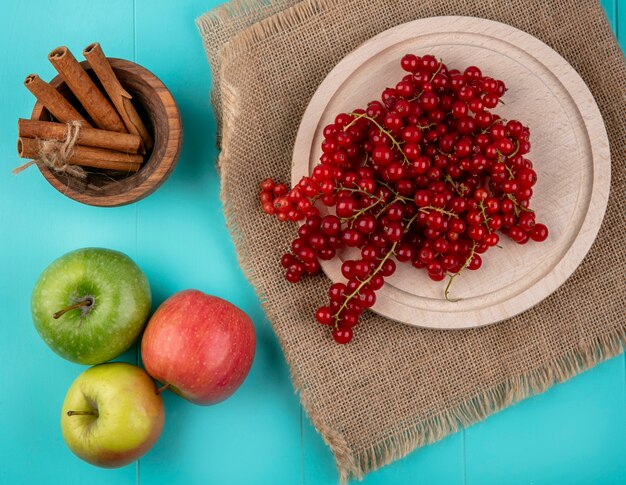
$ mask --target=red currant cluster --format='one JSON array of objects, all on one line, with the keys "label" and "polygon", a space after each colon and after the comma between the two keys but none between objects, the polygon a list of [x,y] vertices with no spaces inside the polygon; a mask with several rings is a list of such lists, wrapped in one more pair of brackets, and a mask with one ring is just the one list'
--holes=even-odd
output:
[{"label": "red currant cluster", "polygon": [[[315,274],[320,270],[319,260],[331,260],[342,247],[360,248],[360,259],[343,261],[341,269],[347,283],[334,283],[329,290],[330,303],[316,310],[316,321],[331,327],[334,340],[343,344],[349,342],[363,310],[372,307],[377,299],[375,293],[394,272],[398,262],[425,269],[432,280],[440,281],[450,276],[444,293],[447,300],[450,283],[463,269],[476,270],[482,265],[481,254],[499,243],[498,230],[519,244],[547,239],[548,228],[535,222],[535,214],[529,207],[536,176],[532,162],[524,156],[530,151],[529,129],[517,120],[506,121],[488,110],[497,106],[506,90],[503,82],[483,75],[478,67],[470,66],[463,72],[451,69],[431,55],[417,56],[409,54],[402,58],[401,67],[407,73],[395,87],[385,89],[380,100],[371,101],[366,108],[340,114],[325,128],[320,163],[292,189],[268,179],[262,181],[260,198],[263,210],[283,221],[304,221],[288,253],[281,260],[288,281],[296,283],[305,275]],[[319,204],[334,208],[334,214],[320,216]]]}]

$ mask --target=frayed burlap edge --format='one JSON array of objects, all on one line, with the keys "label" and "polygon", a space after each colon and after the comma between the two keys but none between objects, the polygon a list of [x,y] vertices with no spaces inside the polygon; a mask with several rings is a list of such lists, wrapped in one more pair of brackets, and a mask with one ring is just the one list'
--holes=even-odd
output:
[{"label": "frayed burlap edge", "polygon": [[282,3],[276,0],[265,2],[260,2],[257,0],[231,0],[202,15],[196,19],[196,24],[202,33],[207,33],[211,32],[215,29],[220,28],[226,23],[231,23],[235,22],[242,17],[250,14],[250,12],[256,12],[261,13],[265,11],[271,12],[282,7]]},{"label": "frayed burlap edge", "polygon": [[[214,109],[217,127],[217,146],[221,148],[223,122],[221,104],[222,91],[221,78],[218,74],[220,67],[220,52],[217,52],[218,46],[228,44],[228,39],[243,29],[251,26],[246,23],[252,19],[263,19],[275,14],[287,8],[292,4],[294,0],[273,0],[269,1],[249,0],[231,0],[198,17],[195,22],[204,42],[205,51],[210,66],[213,82],[210,97]],[[245,23],[242,19],[246,19]]]},{"label": "frayed burlap edge", "polygon": [[[343,485],[351,477],[361,478],[366,473],[393,460],[392,455],[373,469],[359,466],[355,460],[355,454],[350,448],[341,434],[323,421],[313,408],[310,402],[306,388],[301,383],[294,359],[291,358],[291,353],[281,337],[276,334],[287,363],[294,388],[307,415],[334,455],[340,475],[340,481]],[[239,264],[246,278],[252,286],[268,319],[272,321],[275,317],[268,303],[267,298],[258,282],[256,274],[252,268],[247,262],[251,256],[247,252],[243,243],[243,237],[237,225],[235,211],[222,186],[221,197],[224,210],[226,224],[234,243]],[[223,146],[218,158],[218,165],[221,165],[230,158],[230,145],[231,127],[239,114],[238,90],[224,80],[222,84],[222,97],[224,126],[222,134]],[[402,457],[417,446],[417,444],[397,456]]]},{"label": "frayed burlap edge", "polygon": [[[626,346],[626,328],[618,328],[615,332],[596,338],[592,341],[580,341],[578,349],[559,356],[549,365],[531,370],[508,379],[498,385],[482,390],[472,397],[456,404],[450,409],[417,424],[401,432],[393,433],[381,439],[380,444],[364,449],[352,450],[341,433],[325,422],[311,403],[307,389],[302,384],[296,364],[282,338],[278,336],[279,343],[285,355],[294,388],[307,415],[333,453],[339,473],[340,484],[345,484],[351,478],[361,479],[366,474],[405,456],[415,449],[438,441],[450,434],[483,420],[487,417],[515,403],[545,391],[555,384],[561,383],[598,364],[623,352]],[[220,52],[220,65],[234,59],[242,52],[272,36],[290,29],[336,4],[340,0],[307,0],[287,9],[248,28],[229,42],[228,47]],[[226,223],[235,245],[239,263],[246,277],[253,287],[269,320],[272,321],[275,317],[253,269],[246,262],[250,258],[237,225],[236,212],[227,195],[222,191],[221,196],[224,207]],[[230,127],[237,118],[239,110],[237,90],[222,79],[220,86],[223,123],[222,137],[223,149],[219,156],[218,165],[225,167],[229,158]],[[254,6],[253,0],[241,0],[216,15],[233,15],[241,5]],[[216,20],[215,11],[198,19],[199,28],[209,28]]]},{"label": "frayed burlap edge", "polygon": [[251,47],[262,43],[266,39],[283,32],[287,32],[339,3],[341,0],[307,0],[299,3],[257,23],[247,29],[232,39],[227,48],[223,48],[220,52],[220,63],[224,64],[235,58],[242,52],[247,50]]}]

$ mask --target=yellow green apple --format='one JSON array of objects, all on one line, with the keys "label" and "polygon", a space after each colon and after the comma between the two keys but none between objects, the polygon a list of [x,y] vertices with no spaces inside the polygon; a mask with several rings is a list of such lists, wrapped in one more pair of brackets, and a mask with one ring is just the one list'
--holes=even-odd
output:
[{"label": "yellow green apple", "polygon": [[154,382],[144,370],[130,364],[117,362],[98,365],[86,370],[74,381],[67,394],[62,408],[61,425],[64,440],[72,452],[90,464],[107,468],[115,468],[124,466],[138,459],[150,449],[160,436],[164,422],[164,408],[161,397],[157,392]]}]

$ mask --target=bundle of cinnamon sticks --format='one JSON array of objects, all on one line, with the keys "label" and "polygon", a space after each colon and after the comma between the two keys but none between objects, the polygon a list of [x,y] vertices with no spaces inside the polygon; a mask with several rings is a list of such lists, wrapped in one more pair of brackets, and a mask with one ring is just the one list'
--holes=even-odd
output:
[{"label": "bundle of cinnamon sticks", "polygon": [[34,73],[26,77],[24,85],[50,113],[54,121],[43,121],[23,119],[18,120],[18,151],[20,158],[42,159],[42,148],[45,142],[51,140],[67,144],[71,141],[71,148],[64,163],[97,169],[135,172],[139,170],[146,154],[153,147],[153,139],[132,103],[130,94],[124,89],[98,43],[93,43],[84,49],[83,54],[102,87],[102,91],[72,54],[67,47],[58,47],[49,54],[48,58],[81,106],[74,106],[55,88]]}]

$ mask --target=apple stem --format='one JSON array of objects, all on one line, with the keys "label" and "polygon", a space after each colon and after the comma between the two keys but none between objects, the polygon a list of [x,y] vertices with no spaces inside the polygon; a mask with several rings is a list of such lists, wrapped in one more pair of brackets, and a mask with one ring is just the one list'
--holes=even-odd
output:
[{"label": "apple stem", "polygon": [[95,411],[67,411],[67,415],[69,416],[80,415],[89,415],[98,416],[98,413]]},{"label": "apple stem", "polygon": [[53,314],[53,319],[57,319],[69,311],[83,307],[88,307],[92,305],[94,301],[90,298],[88,298],[77,302]]},{"label": "apple stem", "polygon": [[159,395],[164,391],[170,387],[170,384],[168,383],[160,387],[155,391],[157,395]]}]

